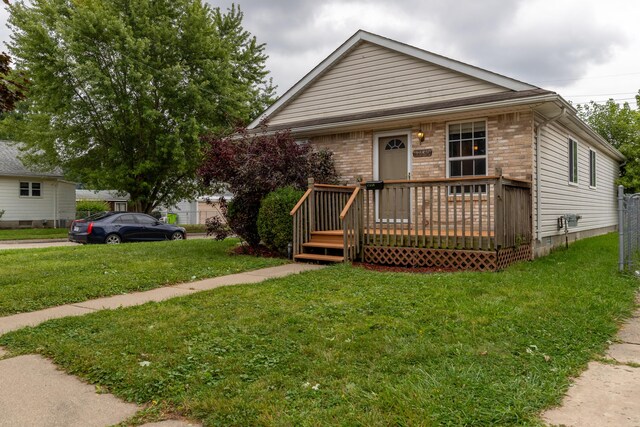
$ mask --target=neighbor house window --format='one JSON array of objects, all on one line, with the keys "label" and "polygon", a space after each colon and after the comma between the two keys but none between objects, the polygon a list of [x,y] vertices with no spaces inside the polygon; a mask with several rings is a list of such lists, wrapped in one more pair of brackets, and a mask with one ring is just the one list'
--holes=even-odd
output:
[{"label": "neighbor house window", "polygon": [[578,146],[577,141],[573,140],[574,139],[569,139],[569,182],[577,184],[578,182]]},{"label": "neighbor house window", "polygon": [[589,150],[589,165],[590,183],[590,187],[596,187],[596,152],[593,150]]},{"label": "neighbor house window", "polygon": [[[462,177],[487,176],[487,156],[486,125],[486,121],[476,121],[472,122],[448,124],[447,141],[448,173],[451,178]],[[450,192],[455,194],[486,191],[486,185],[466,185],[462,186],[450,186]]]},{"label": "neighbor house window", "polygon": [[19,195],[22,197],[41,197],[42,191],[41,183],[37,182],[19,182]]}]

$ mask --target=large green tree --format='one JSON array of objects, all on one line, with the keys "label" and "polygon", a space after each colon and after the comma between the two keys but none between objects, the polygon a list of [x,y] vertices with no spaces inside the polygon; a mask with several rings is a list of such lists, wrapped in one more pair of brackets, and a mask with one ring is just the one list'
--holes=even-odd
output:
[{"label": "large green tree", "polygon": [[242,12],[235,6],[225,12],[196,0],[32,0],[17,2],[10,7],[10,25],[13,31],[10,49],[16,60],[16,67],[27,75],[30,81],[27,111],[15,124],[21,143],[26,143],[25,161],[45,167],[61,166],[71,178],[94,188],[113,189],[129,193],[137,210],[148,212],[160,204],[169,205],[196,193],[195,173],[202,156],[200,135],[205,132],[222,133],[255,117],[270,100],[274,89],[266,78],[264,46],[242,28]]},{"label": "large green tree", "polygon": [[[588,104],[578,105],[578,111],[581,117],[597,132],[627,157],[627,162],[623,165],[621,176],[618,183],[624,185],[628,192],[640,192],[640,111],[632,108],[628,103],[620,104],[611,99],[604,104],[600,104],[592,101]],[[640,106],[640,91],[636,98],[637,106]]]}]

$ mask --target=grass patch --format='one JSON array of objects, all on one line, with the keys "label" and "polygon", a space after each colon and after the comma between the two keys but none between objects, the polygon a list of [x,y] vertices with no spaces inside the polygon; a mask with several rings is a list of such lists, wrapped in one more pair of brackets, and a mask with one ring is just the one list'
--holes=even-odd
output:
[{"label": "grass patch", "polygon": [[239,272],[286,263],[281,259],[270,259],[247,256],[229,255],[228,251],[238,243],[236,239],[217,241],[209,239],[140,243],[117,245],[91,245],[23,250],[0,250],[0,316],[30,311],[63,304],[83,301],[94,298],[150,289],[162,286]]},{"label": "grass patch", "polygon": [[632,312],[637,279],[616,273],[616,235],[610,235],[581,241],[534,262],[518,264],[501,273],[467,273],[422,275],[373,272],[342,265],[254,285],[224,288],[159,303],[57,320],[0,337],[0,344],[17,353],[41,352],[71,373],[79,375],[129,401],[157,405],[181,415],[202,420],[207,425],[537,425],[541,409],[559,403],[571,376],[579,373],[590,359],[602,353],[620,321]]},{"label": "grass patch", "polygon": [[0,241],[15,240],[44,239],[54,239],[67,238],[69,229],[65,228],[43,228],[39,229],[0,229]]}]

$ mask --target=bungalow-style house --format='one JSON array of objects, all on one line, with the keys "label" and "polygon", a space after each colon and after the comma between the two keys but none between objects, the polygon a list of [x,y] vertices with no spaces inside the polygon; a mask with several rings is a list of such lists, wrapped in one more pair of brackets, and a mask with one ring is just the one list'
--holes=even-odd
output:
[{"label": "bungalow-style house", "polygon": [[45,172],[34,171],[24,166],[19,157],[19,149],[14,145],[6,141],[0,141],[0,213],[0,228],[19,228],[66,227],[75,217],[75,183],[65,180],[61,171]]},{"label": "bungalow-style house", "polygon": [[435,266],[462,269],[499,269],[516,260],[542,255],[566,241],[613,231],[617,225],[614,181],[625,157],[577,117],[575,109],[557,93],[364,31],[357,32],[266,110],[249,128],[257,132],[261,121],[267,119],[267,131],[290,129],[296,139],[333,152],[339,174],[352,185],[328,186],[313,183],[293,211],[295,259],[335,261],[355,259],[394,265]]}]

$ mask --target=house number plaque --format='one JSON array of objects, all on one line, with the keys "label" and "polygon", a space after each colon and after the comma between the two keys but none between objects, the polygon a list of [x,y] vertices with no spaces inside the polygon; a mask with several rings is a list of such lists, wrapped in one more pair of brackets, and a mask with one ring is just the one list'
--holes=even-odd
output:
[{"label": "house number plaque", "polygon": [[418,149],[413,151],[413,157],[431,157],[432,155],[432,149]]}]

